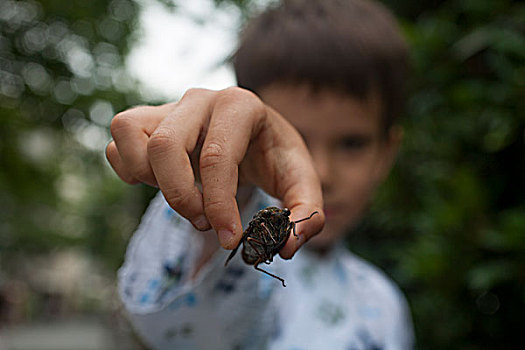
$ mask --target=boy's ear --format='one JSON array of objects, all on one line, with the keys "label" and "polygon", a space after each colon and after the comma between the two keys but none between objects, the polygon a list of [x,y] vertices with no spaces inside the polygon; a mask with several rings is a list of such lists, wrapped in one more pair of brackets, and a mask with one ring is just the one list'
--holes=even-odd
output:
[{"label": "boy's ear", "polygon": [[401,145],[403,138],[404,132],[403,128],[399,125],[394,125],[390,127],[390,128],[385,138],[383,148],[383,153],[378,176],[378,180],[381,181],[385,180],[389,173],[395,161]]}]

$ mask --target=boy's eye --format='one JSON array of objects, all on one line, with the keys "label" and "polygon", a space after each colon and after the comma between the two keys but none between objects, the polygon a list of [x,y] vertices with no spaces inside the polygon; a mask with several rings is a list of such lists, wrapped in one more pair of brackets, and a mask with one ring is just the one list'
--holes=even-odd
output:
[{"label": "boy's eye", "polygon": [[370,142],[370,138],[360,135],[350,135],[348,136],[342,137],[342,138],[338,140],[337,144],[338,148],[345,150],[356,150],[361,149],[368,145]]}]

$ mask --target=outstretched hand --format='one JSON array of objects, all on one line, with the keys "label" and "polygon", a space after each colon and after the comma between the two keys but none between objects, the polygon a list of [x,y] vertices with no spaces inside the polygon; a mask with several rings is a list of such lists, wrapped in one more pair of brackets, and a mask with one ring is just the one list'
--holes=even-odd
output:
[{"label": "outstretched hand", "polygon": [[200,230],[216,229],[221,247],[234,249],[242,237],[242,226],[235,196],[239,182],[256,185],[279,200],[292,211],[291,220],[305,217],[316,211],[321,212],[299,228],[297,237],[291,237],[279,255],[290,259],[300,246],[322,229],[324,221],[321,187],[308,151],[298,132],[278,113],[262,102],[254,93],[238,88],[229,88],[221,91],[190,89],[179,102],[155,107],[151,106],[138,107],[122,112],[115,116],[111,124],[112,141],[106,147],[106,155],[111,165],[120,178],[130,184],[141,182],[158,187],[171,207]]}]

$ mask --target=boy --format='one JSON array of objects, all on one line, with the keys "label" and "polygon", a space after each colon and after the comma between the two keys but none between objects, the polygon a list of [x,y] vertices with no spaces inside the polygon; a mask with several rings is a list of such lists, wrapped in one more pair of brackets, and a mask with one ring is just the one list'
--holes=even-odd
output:
[{"label": "boy", "polygon": [[[388,174],[400,143],[401,133],[396,123],[407,64],[407,50],[391,15],[379,3],[363,0],[290,0],[259,15],[244,31],[233,62],[240,87],[216,91],[192,89],[177,103],[154,107],[140,107],[118,114],[112,122],[113,141],[106,149],[107,157],[119,176],[128,183],[143,182],[160,188],[159,195],[153,200],[129,245],[125,263],[119,273],[119,292],[136,330],[152,348],[166,349],[408,349],[413,345],[409,313],[401,293],[380,271],[343,249],[342,237],[363,215],[376,187]],[[321,213],[297,225],[298,237],[290,236],[280,256],[294,261],[276,260],[265,269],[287,281],[286,289],[277,280],[246,265],[238,255],[224,267],[229,252],[219,248],[234,249],[241,239],[242,231],[256,211],[272,204],[291,209],[291,221],[306,217],[315,211]]]}]

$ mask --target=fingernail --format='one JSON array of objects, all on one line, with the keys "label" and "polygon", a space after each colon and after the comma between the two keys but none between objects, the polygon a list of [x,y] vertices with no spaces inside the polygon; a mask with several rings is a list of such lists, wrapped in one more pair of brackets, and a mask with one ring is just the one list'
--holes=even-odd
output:
[{"label": "fingernail", "polygon": [[204,215],[201,215],[196,218],[197,219],[192,220],[193,225],[198,229],[202,231],[205,231],[211,229],[211,225],[209,223],[207,219]]},{"label": "fingernail", "polygon": [[220,229],[218,232],[218,237],[220,242],[223,247],[232,240],[233,236],[233,232],[229,230],[225,229]]}]

